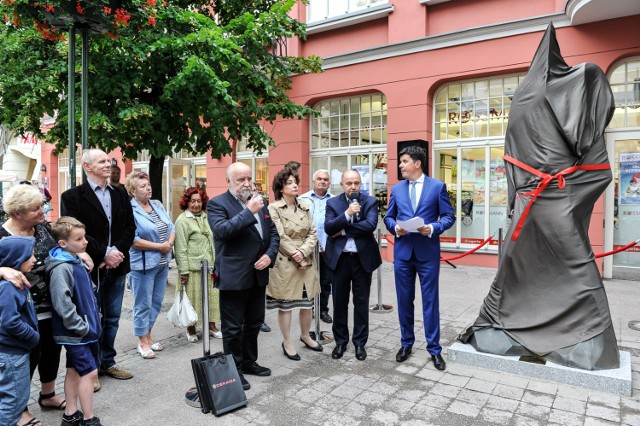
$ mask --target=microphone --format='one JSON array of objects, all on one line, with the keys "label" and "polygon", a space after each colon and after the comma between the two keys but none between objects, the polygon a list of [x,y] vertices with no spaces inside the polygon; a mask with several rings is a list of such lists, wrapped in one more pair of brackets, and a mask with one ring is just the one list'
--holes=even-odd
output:
[{"label": "microphone", "polygon": [[[349,204],[359,204],[359,203],[358,199],[360,194],[359,191],[357,191],[348,194]],[[359,212],[354,215],[354,221],[360,221],[360,214]]]}]

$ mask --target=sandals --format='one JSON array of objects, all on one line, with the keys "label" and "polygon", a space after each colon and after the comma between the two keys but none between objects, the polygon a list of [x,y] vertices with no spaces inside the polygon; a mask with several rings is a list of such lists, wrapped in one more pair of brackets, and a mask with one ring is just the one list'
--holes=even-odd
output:
[{"label": "sandals", "polygon": [[39,420],[35,417],[34,417],[26,423],[19,425],[21,424],[17,424],[17,426],[42,426],[42,424],[40,420]]},{"label": "sandals", "polygon": [[158,342],[155,342],[150,346],[151,350],[156,351],[161,351],[164,349],[163,345]]},{"label": "sandals", "polygon": [[[43,401],[51,399],[56,396],[55,391],[48,394],[44,394],[40,393],[38,400],[39,407],[44,410],[65,410],[66,406],[66,400],[63,400],[60,404],[56,405],[47,405],[43,403]],[[35,423],[28,423],[23,426],[37,424],[37,419]]]},{"label": "sandals", "polygon": [[146,350],[148,351],[143,351],[142,347],[139,344],[137,348],[137,349],[139,353],[143,359],[153,359],[156,357],[154,352],[152,349]]}]

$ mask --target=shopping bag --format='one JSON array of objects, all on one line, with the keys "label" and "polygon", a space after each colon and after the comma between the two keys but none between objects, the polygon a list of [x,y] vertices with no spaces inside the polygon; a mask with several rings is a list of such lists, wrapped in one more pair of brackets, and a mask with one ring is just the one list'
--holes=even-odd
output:
[{"label": "shopping bag", "polygon": [[174,326],[182,328],[188,327],[193,325],[197,322],[198,318],[197,312],[195,310],[192,306],[190,301],[185,291],[184,285],[181,285],[180,292],[176,296],[173,305],[167,314],[167,318]]},{"label": "shopping bag", "polygon": [[219,352],[215,354],[191,360],[192,367],[203,413],[207,413],[211,412],[217,416],[221,415],[233,410],[247,405],[247,399],[234,361],[232,355]]}]

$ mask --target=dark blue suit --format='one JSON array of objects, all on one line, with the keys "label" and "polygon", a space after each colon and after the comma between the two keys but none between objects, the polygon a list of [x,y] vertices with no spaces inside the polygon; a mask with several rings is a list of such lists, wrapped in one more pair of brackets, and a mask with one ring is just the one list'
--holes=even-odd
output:
[{"label": "dark blue suit", "polygon": [[[352,340],[355,346],[364,346],[368,339],[368,306],[372,273],[382,262],[377,243],[373,235],[377,226],[378,216],[378,203],[375,198],[361,193],[357,201],[361,204],[360,218],[358,222],[354,216],[352,223],[346,219],[345,212],[350,205],[344,193],[328,199],[325,216],[325,231],[328,236],[325,252],[325,260],[334,273],[333,288],[334,320],[332,329],[336,344],[345,345],[349,342],[348,317],[349,295],[353,292],[354,316],[354,327]],[[357,254],[344,253],[345,247],[349,238],[353,238],[357,250]],[[337,232],[341,234],[334,237]]]},{"label": "dark blue suit", "polygon": [[403,347],[413,346],[415,340],[414,323],[415,276],[419,277],[422,295],[424,328],[428,352],[432,355],[440,354],[442,348],[439,343],[440,336],[439,297],[438,287],[440,266],[440,246],[439,235],[451,227],[456,222],[446,186],[443,182],[425,176],[422,190],[415,213],[412,208],[409,193],[409,181],[405,180],[393,186],[385,220],[386,228],[395,236],[395,227],[398,221],[420,216],[426,224],[432,224],[434,232],[430,238],[417,233],[409,233],[401,237],[396,237],[394,247],[394,270],[398,303],[398,312],[401,330],[401,343]]}]

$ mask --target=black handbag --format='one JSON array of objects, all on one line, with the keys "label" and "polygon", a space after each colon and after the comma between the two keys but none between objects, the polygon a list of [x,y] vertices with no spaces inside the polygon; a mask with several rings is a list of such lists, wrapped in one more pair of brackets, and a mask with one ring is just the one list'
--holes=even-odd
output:
[{"label": "black handbag", "polygon": [[240,377],[231,354],[218,353],[191,360],[192,367],[200,399],[202,412],[205,413],[213,412],[214,415],[218,416],[233,410],[247,405],[247,399],[241,383]]},{"label": "black handbag", "polygon": [[208,296],[209,276],[213,274],[213,268],[210,269],[207,261],[203,259],[201,273],[203,297],[203,357],[190,360],[200,401],[202,412],[206,414],[210,412],[217,416],[247,405],[247,399],[232,355],[220,352],[210,355],[209,339]]}]

